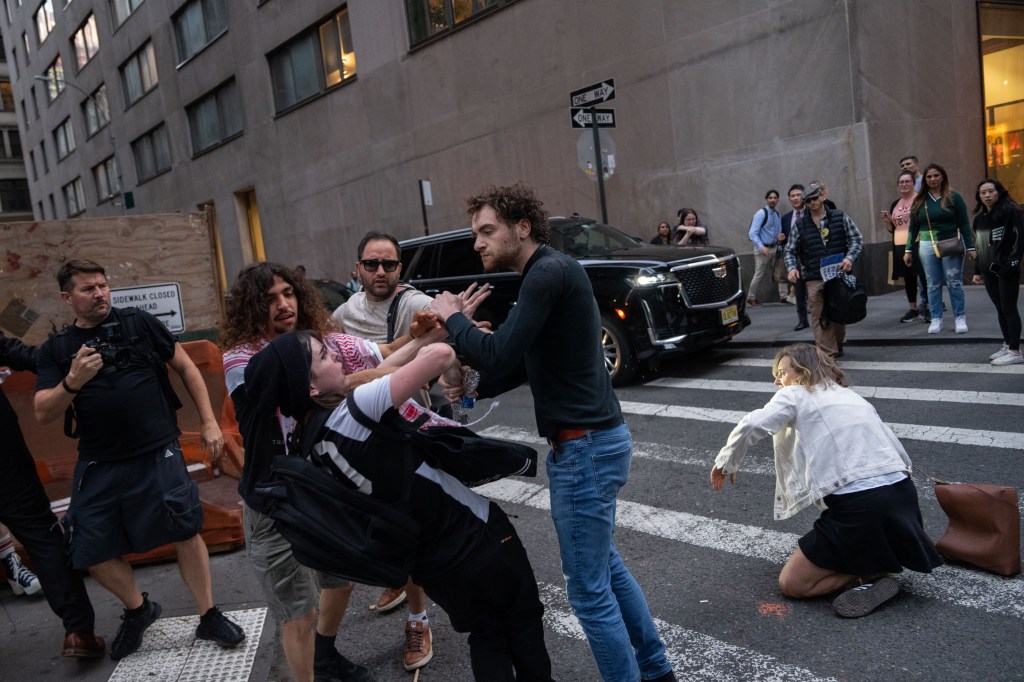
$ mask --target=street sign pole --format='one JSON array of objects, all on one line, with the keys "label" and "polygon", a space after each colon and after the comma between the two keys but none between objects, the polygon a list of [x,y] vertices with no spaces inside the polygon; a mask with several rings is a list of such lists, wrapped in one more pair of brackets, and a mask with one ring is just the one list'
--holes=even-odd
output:
[{"label": "street sign pole", "polygon": [[589,108],[591,115],[591,126],[593,137],[593,143],[595,158],[595,168],[597,175],[598,188],[602,222],[607,224],[608,222],[604,181],[604,168],[602,164],[602,160],[601,147],[597,114],[594,105]]}]

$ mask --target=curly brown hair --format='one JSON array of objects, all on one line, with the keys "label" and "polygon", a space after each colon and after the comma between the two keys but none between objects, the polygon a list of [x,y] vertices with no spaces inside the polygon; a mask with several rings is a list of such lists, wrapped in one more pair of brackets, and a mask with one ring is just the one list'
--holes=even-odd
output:
[{"label": "curly brown hair", "polygon": [[274,276],[279,277],[294,289],[297,302],[297,330],[312,330],[321,335],[336,330],[336,326],[316,287],[308,279],[296,277],[292,270],[279,264],[268,262],[261,262],[248,265],[240,271],[228,297],[226,319],[220,333],[219,344],[223,350],[245,345],[252,345],[267,337],[268,333],[267,325],[269,309],[266,293],[274,284]]},{"label": "curly brown hair", "polygon": [[531,225],[530,236],[539,244],[549,244],[548,223],[548,213],[543,208],[543,203],[537,198],[533,189],[522,184],[518,183],[511,186],[491,186],[474,196],[469,197],[466,201],[468,215],[473,216],[487,205],[493,208],[500,220],[510,227],[521,220],[526,219]]}]

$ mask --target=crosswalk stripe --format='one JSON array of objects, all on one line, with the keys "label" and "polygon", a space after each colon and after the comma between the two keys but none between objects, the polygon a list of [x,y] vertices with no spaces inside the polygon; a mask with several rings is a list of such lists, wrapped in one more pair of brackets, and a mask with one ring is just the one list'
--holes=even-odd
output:
[{"label": "crosswalk stripe", "polygon": [[[633,455],[640,458],[651,459],[710,469],[719,450],[695,448],[683,445],[667,445],[655,443],[633,441]],[[526,443],[537,446],[547,447],[547,440],[525,430],[495,425],[480,432],[484,436]],[[744,461],[743,471],[749,473],[775,476],[774,462],[755,462],[748,458]]]},{"label": "crosswalk stripe", "polygon": [[[726,521],[619,499],[617,505],[616,526],[679,542],[779,564],[783,564],[796,547],[799,535]],[[997,576],[947,565],[938,568],[930,574],[901,573],[897,578],[901,588],[915,594],[985,611],[1024,619],[1024,581],[1003,579]],[[550,511],[549,491],[544,486],[513,479],[505,479],[476,488],[479,493],[496,500]]]},{"label": "crosswalk stripe", "polygon": [[[851,361],[839,360],[838,365],[844,370],[854,370],[885,371],[894,373],[903,372],[931,372],[993,374],[1024,374],[1024,364],[1000,366],[996,366],[986,363],[952,363],[930,362],[885,362]],[[772,367],[772,359],[742,358],[737,358],[720,362],[720,366],[747,367]]]},{"label": "crosswalk stripe", "polygon": [[[672,664],[677,679],[731,682],[735,680],[767,681],[772,680],[786,680],[792,682],[835,682],[835,678],[824,678],[797,666],[784,663],[777,659],[656,618],[655,625],[666,646],[666,656]],[[569,608],[564,588],[541,582],[538,586],[545,608],[544,621],[547,629],[558,635],[585,641],[585,636],[578,620]]]},{"label": "crosswalk stripe", "polygon": [[[691,466],[710,471],[713,462],[718,453],[717,449],[713,450],[638,441],[634,441],[632,453],[634,457],[669,462]],[[501,426],[493,426],[482,431],[480,435],[530,444],[547,448],[548,444],[546,440],[527,430]],[[762,462],[749,457],[744,460],[740,475],[751,474],[775,477],[774,461]],[[930,484],[917,485],[919,497],[923,499],[935,500],[934,486]],[[1018,504],[1024,508],[1024,489],[1018,493]]]},{"label": "crosswalk stripe", "polygon": [[[898,438],[962,445],[973,445],[991,448],[1024,449],[1024,433],[1005,432],[940,426],[894,423],[887,423]],[[700,407],[621,401],[621,408],[625,413],[649,416],[668,417],[714,422],[737,423],[748,412]]]},{"label": "crosswalk stripe", "polygon": [[[850,388],[865,398],[938,402],[1024,406],[1024,393],[992,392],[923,389],[919,388],[863,386],[855,385]],[[767,380],[759,382],[753,381],[717,380],[674,378],[659,378],[646,383],[648,386],[700,390],[731,391],[754,393],[774,393],[778,388]]]}]

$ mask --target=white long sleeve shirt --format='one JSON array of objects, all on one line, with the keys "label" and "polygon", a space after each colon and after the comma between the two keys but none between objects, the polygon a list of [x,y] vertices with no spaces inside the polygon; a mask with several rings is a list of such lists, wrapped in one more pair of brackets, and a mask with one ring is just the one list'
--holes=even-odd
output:
[{"label": "white long sleeve shirt", "polygon": [[774,515],[776,520],[787,519],[812,503],[824,510],[823,498],[852,482],[894,472],[911,473],[911,462],[901,443],[868,402],[850,389],[831,384],[815,386],[813,391],[796,385],[780,388],[765,406],[746,415],[736,426],[716,458],[715,465],[729,474],[737,471],[749,447],[769,435],[773,436],[776,472]]}]

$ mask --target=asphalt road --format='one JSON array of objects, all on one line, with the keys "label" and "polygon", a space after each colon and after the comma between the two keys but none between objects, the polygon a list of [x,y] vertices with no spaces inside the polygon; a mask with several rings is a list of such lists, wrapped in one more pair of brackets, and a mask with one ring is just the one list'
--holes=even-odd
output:
[{"label": "asphalt road", "polygon": [[[658,373],[618,391],[635,443],[630,483],[621,491],[616,545],[646,593],[680,680],[1024,680],[1024,578],[1006,579],[964,566],[945,566],[928,576],[900,573],[901,595],[865,619],[845,620],[832,616],[829,599],[794,601],[780,595],[776,578],[783,562],[817,515],[812,508],[784,522],[772,521],[773,472],[771,442],[761,442],[749,454],[736,486],[715,494],[707,480],[711,462],[738,418],[771,398],[770,348],[725,347],[664,364]],[[1021,485],[1024,480],[1024,365],[996,369],[981,361],[996,348],[990,341],[949,345],[849,346],[841,365],[902,439],[916,467],[948,480]],[[547,640],[558,680],[578,681],[599,679],[588,648],[566,602],[555,537],[547,509],[547,481],[543,471],[534,479],[510,479],[484,489],[511,514],[530,555],[545,603]],[[214,661],[196,672],[180,675],[171,663],[154,658],[144,672],[128,673],[107,660],[81,664],[59,658],[60,630],[42,600],[14,597],[0,589],[2,680],[230,679],[215,650],[197,653]],[[340,651],[371,668],[378,682],[410,681],[400,662],[403,609],[379,616],[366,608],[379,591],[361,586],[356,591],[338,643]],[[471,680],[465,637],[452,631],[441,609],[430,608],[436,655],[420,676],[422,682]],[[230,612],[262,607],[242,551],[212,559],[216,597]],[[537,443],[530,393],[523,388],[506,395],[477,429],[490,434]],[[192,615],[173,564],[138,569],[139,581],[164,605],[166,617]],[[273,623],[267,621],[248,656],[253,682],[286,678]],[[926,479],[916,478],[926,530],[936,539],[945,530],[945,518]],[[113,635],[120,612],[114,600],[90,583],[102,634]],[[479,401],[473,413],[483,415],[490,401]]]}]

